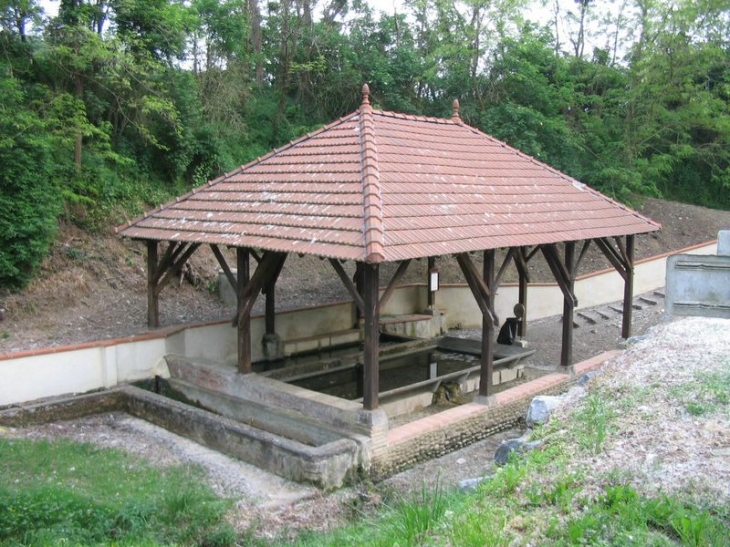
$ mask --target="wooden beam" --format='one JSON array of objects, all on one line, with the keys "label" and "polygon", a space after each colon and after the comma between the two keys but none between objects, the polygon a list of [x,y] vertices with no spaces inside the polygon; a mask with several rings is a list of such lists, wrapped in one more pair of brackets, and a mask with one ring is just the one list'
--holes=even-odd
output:
[{"label": "wooden beam", "polygon": [[156,290],[156,286],[158,261],[158,242],[155,240],[147,240],[147,299],[148,317],[147,321],[150,328],[159,328],[159,317],[158,294]]},{"label": "wooden beam", "polygon": [[171,280],[176,276],[178,271],[182,266],[197,249],[201,245],[198,243],[192,243],[182,253],[177,253],[176,251],[177,257],[174,261],[168,268],[166,272],[159,282],[156,288],[158,295]]},{"label": "wooden beam", "polygon": [[585,240],[575,264],[576,273],[590,246],[591,240]]},{"label": "wooden beam", "polygon": [[512,246],[508,251],[506,255],[496,276],[494,277],[492,285],[494,292],[498,289],[501,284],[501,280],[510,262],[514,258],[513,255],[516,249]]},{"label": "wooden beam", "polygon": [[158,263],[155,280],[155,284],[159,283],[161,277],[168,269],[173,262],[175,257],[184,245],[180,242],[174,242],[170,241],[168,244],[164,254]]},{"label": "wooden beam", "polygon": [[268,280],[266,286],[263,291],[265,296],[265,330],[266,334],[275,334],[275,300],[275,287],[284,265],[286,257],[281,262],[278,268]]},{"label": "wooden beam", "polygon": [[[251,338],[251,326],[250,317],[243,320],[237,321],[238,372],[242,374],[247,374],[252,371]],[[237,253],[237,271],[236,292],[238,296],[237,319],[241,313],[243,302],[242,296],[246,287],[249,283],[250,265],[249,250],[240,247],[236,249]]]},{"label": "wooden beam", "polygon": [[481,359],[480,376],[479,395],[487,397],[492,395],[494,390],[493,385],[493,361],[495,318],[494,306],[495,290],[494,276],[495,264],[495,253],[494,249],[484,250],[483,257],[483,281],[489,294],[488,300],[490,313],[482,315],[482,341],[481,346],[482,352]]},{"label": "wooden beam", "polygon": [[494,317],[489,307],[490,295],[490,290],[486,286],[482,278],[478,273],[469,256],[467,253],[460,253],[455,256],[464,274],[468,284],[483,315],[487,316],[488,320],[494,323]]},{"label": "wooden beam", "polygon": [[[349,277],[338,260],[334,259],[329,259],[329,261],[353,299],[359,311],[364,314],[365,310],[365,304],[362,296],[351,279]],[[358,269],[355,276],[357,279]],[[358,262],[357,265],[362,264]]]},{"label": "wooden beam", "polygon": [[238,289],[236,276],[234,276],[225,258],[216,244],[211,244],[210,247],[225,275],[231,286],[238,297],[237,290]]},{"label": "wooden beam", "polygon": [[430,287],[430,280],[431,270],[435,268],[436,262],[436,257],[428,257],[427,262],[427,280],[426,284],[427,288],[427,309],[433,309],[435,305],[435,291],[428,290]]},{"label": "wooden beam", "polygon": [[565,266],[560,260],[557,250],[554,244],[544,245],[540,247],[553,275],[565,298],[571,300],[573,307],[577,306],[578,303],[573,290],[570,285],[569,280],[570,277]]},{"label": "wooden beam", "polygon": [[378,406],[379,379],[379,264],[364,264],[363,269],[364,327],[363,405],[365,410],[375,410]]},{"label": "wooden beam", "polygon": [[[562,322],[562,337],[561,360],[561,365],[566,367],[573,364],[573,329],[574,311],[576,303],[576,298],[564,297],[563,315]],[[574,294],[575,268],[575,242],[571,241],[565,243],[565,266],[567,277],[567,286],[569,294]]]},{"label": "wooden beam", "polygon": [[631,337],[632,311],[633,289],[634,267],[634,253],[635,235],[626,235],[626,260],[627,258],[624,292],[622,331],[622,337],[625,339]]},{"label": "wooden beam", "polygon": [[258,296],[271,276],[279,269],[286,258],[286,253],[267,251],[264,254],[253,275],[250,280],[246,285],[240,297],[240,304],[238,313],[235,320],[239,323],[243,320],[248,320],[252,309]]},{"label": "wooden beam", "polygon": [[616,270],[625,280],[627,279],[626,265],[623,261],[621,256],[611,244],[604,238],[595,239],[596,244]]},{"label": "wooden beam", "polygon": [[518,301],[524,308],[525,312],[520,320],[518,331],[519,336],[523,337],[527,335],[527,292],[529,280],[529,272],[527,266],[527,262],[525,258],[526,252],[524,246],[516,249],[514,256],[515,265],[518,272]]},{"label": "wooden beam", "polygon": [[398,283],[407,270],[411,261],[410,259],[401,261],[396,271],[393,275],[388,285],[380,298],[379,305],[381,309],[384,308],[394,291]]}]

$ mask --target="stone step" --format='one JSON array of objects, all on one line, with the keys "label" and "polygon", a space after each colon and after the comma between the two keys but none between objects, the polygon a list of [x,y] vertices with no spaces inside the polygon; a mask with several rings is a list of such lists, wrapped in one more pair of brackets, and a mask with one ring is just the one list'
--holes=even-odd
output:
[{"label": "stone step", "polygon": [[593,317],[591,316],[587,313],[582,311],[577,311],[577,315],[585,320],[589,323],[593,325],[597,324],[597,320]]},{"label": "stone step", "polygon": [[594,312],[598,314],[601,318],[605,320],[610,319],[614,316],[613,315],[603,310],[599,309],[595,309]]}]

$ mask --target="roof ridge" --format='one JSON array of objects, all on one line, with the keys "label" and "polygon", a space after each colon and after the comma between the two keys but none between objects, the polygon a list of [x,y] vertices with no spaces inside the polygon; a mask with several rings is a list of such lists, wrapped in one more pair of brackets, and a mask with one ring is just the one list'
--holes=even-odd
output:
[{"label": "roof ridge", "polygon": [[363,230],[365,249],[365,261],[369,263],[379,263],[385,260],[382,199],[379,171],[377,147],[375,137],[375,125],[373,117],[373,109],[369,101],[369,88],[365,83],[362,88],[363,94],[363,101],[359,109],[360,117],[360,137],[364,219],[363,220]]},{"label": "roof ridge", "polygon": [[409,114],[405,114],[391,111],[377,110],[371,108],[372,114],[398,119],[402,119],[412,121],[428,122],[433,123],[453,125],[464,125],[459,118],[458,120],[428,116]]}]

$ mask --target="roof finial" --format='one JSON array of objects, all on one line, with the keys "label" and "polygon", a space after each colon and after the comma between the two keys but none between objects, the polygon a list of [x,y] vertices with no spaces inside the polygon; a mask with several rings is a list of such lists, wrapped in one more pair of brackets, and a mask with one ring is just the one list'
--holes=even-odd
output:
[{"label": "roof finial", "polygon": [[369,100],[369,96],[370,92],[369,87],[367,83],[364,83],[362,87],[362,91],[363,99],[362,104],[370,104]]},{"label": "roof finial", "polygon": [[453,104],[453,112],[452,119],[455,120],[459,120],[460,118],[459,113],[459,109],[460,107],[458,99],[454,99]]}]

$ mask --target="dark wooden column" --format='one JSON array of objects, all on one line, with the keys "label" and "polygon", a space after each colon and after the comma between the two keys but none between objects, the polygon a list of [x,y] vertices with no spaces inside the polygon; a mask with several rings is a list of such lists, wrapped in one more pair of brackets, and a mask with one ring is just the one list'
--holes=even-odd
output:
[{"label": "dark wooden column", "polygon": [[527,336],[527,293],[529,280],[529,272],[527,266],[527,255],[524,247],[516,248],[514,256],[516,268],[518,273],[518,302],[524,307],[525,311],[520,321],[518,328],[518,333],[521,338]]},{"label": "dark wooden column", "polygon": [[375,410],[378,406],[379,381],[379,264],[363,264],[364,333],[364,368],[363,405],[366,410]]},{"label": "dark wooden column", "polygon": [[[461,253],[455,256],[475,299],[482,313],[483,327],[479,396],[490,396],[493,391],[492,379],[493,375],[493,332],[495,319],[489,306],[491,289],[486,284],[476,269],[467,253]],[[489,332],[491,328],[491,336],[484,336],[485,332]]]},{"label": "dark wooden column", "polygon": [[490,396],[493,392],[493,362],[494,334],[496,317],[495,310],[495,292],[494,288],[495,282],[495,253],[494,249],[484,250],[483,257],[483,280],[488,290],[488,305],[491,316],[490,318],[483,314],[482,323],[482,366],[480,372],[480,395],[485,396]]},{"label": "dark wooden column", "polygon": [[[436,257],[428,257],[427,262],[427,281],[426,285],[428,290],[431,285],[430,280],[431,270],[435,268],[436,261]],[[427,290],[427,309],[432,309],[435,305],[435,291]]]},{"label": "dark wooden column", "polygon": [[148,328],[159,328],[159,302],[156,288],[157,284],[158,252],[158,242],[154,240],[147,240],[147,296],[148,318]]},{"label": "dark wooden column", "polygon": [[614,238],[616,247],[606,238],[595,239],[595,243],[614,267],[624,280],[623,322],[622,323],[622,337],[627,338],[631,335],[633,288],[634,258],[634,235],[627,235],[625,247],[619,237]]},{"label": "dark wooden column", "polygon": [[275,286],[271,285],[265,292],[265,334],[275,334]]},{"label": "dark wooden column", "polygon": [[[573,330],[575,303],[575,299],[568,298],[564,298],[562,333],[561,362],[561,366],[569,366],[573,364]],[[574,294],[575,273],[575,242],[565,242],[565,265],[568,276],[567,282],[568,290],[571,294]]]},{"label": "dark wooden column", "polygon": [[490,289],[489,298],[489,308],[496,320],[497,318],[495,311],[495,291],[491,290],[495,285],[495,249],[490,249],[483,252],[483,279],[488,289]]},{"label": "dark wooden column", "polygon": [[278,268],[267,282],[267,284],[264,290],[265,298],[265,334],[275,334],[275,293],[276,295],[275,287],[284,265],[284,261],[282,261]]},{"label": "dark wooden column", "polygon": [[631,336],[632,314],[634,266],[634,249],[635,235],[627,235],[626,238],[625,258],[626,262],[626,274],[624,277],[624,295],[623,310],[622,337],[626,339]]},{"label": "dark wooden column", "polygon": [[[250,317],[246,317],[237,322],[238,358],[238,372],[244,374],[250,373],[252,369],[251,340],[251,326]],[[250,254],[248,249],[238,247],[237,252],[237,294],[238,298],[237,317],[240,317],[244,302],[242,298],[245,289],[249,282],[250,272]]]},{"label": "dark wooden column", "polygon": [[[356,268],[353,281],[356,290],[355,291],[360,298],[359,300],[361,303],[364,293],[364,283],[363,274],[364,263],[356,262]],[[364,318],[364,309],[361,305],[356,308],[356,328]],[[355,298],[356,303],[358,302],[358,298]]]},{"label": "dark wooden column", "polygon": [[561,261],[555,244],[541,246],[540,248],[553,275],[564,296],[564,301],[562,341],[561,365],[566,367],[572,365],[573,318],[573,312],[578,303],[574,293],[574,286],[576,266],[575,261],[575,242],[566,242],[565,255],[565,264]]},{"label": "dark wooden column", "polygon": [[162,259],[158,259],[158,241],[147,241],[147,285],[148,307],[148,326],[152,328],[159,327],[159,295],[164,288],[181,270],[185,263],[201,244],[197,243],[177,242],[169,242]]}]

